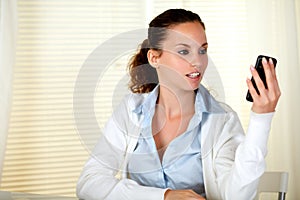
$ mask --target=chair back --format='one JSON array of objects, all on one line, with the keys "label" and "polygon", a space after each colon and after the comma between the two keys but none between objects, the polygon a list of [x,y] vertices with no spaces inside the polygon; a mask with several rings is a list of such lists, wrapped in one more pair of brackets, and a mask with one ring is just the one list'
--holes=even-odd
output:
[{"label": "chair back", "polygon": [[288,186],[288,173],[286,172],[265,172],[260,179],[259,185],[258,188],[257,195],[255,199],[258,200],[259,198],[259,194],[265,192],[277,192],[278,194],[278,200],[284,200],[287,192]]}]

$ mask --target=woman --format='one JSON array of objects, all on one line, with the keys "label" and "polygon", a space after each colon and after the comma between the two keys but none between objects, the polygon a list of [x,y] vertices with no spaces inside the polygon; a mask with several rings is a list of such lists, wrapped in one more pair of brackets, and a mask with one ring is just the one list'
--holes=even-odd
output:
[{"label": "woman", "polygon": [[229,108],[217,102],[200,83],[208,63],[207,51],[208,45],[206,37],[204,24],[197,14],[181,9],[170,9],[159,15],[151,21],[148,31],[148,38],[143,43],[139,51],[132,59],[129,66],[129,70],[131,77],[130,88],[132,93],[126,96],[107,123],[103,135],[96,146],[92,157],[88,160],[78,181],[77,190],[78,197],[89,200],[96,199],[121,199],[164,200],[214,199],[251,199],[255,197],[259,178],[265,170],[264,158],[266,154],[267,142],[271,122],[280,94],[272,60],[262,60],[267,79],[268,89],[265,88],[255,69],[251,66],[251,71],[261,94],[257,94],[250,80],[247,79],[247,84],[254,101],[252,107],[248,132],[246,137],[236,114]]}]

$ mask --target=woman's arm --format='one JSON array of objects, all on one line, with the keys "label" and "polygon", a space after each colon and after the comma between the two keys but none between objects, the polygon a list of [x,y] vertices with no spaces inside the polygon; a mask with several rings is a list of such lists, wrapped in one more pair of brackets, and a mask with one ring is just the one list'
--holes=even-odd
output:
[{"label": "woman's arm", "polygon": [[217,152],[214,162],[217,184],[222,197],[222,199],[252,199],[255,197],[259,179],[265,170],[265,158],[267,151],[267,142],[273,113],[261,114],[251,113],[248,131],[246,137],[242,137],[243,131],[236,115],[232,115],[229,121],[227,121],[222,133],[218,144],[217,144],[215,149]]},{"label": "woman's arm", "polygon": [[[248,87],[253,99],[252,111],[250,116],[250,120],[247,134],[243,142],[239,143],[237,139],[239,134],[238,131],[240,124],[237,116],[233,116],[226,124],[222,134],[230,136],[228,141],[221,140],[221,146],[215,160],[216,172],[218,179],[218,184],[224,199],[251,199],[255,197],[256,192],[260,176],[265,172],[265,158],[267,151],[267,143],[272,120],[277,103],[281,94],[277,80],[273,62],[270,60],[263,59],[263,65],[267,81],[268,89],[266,89],[257,72],[252,66],[251,71],[260,93],[258,94],[254,88],[250,80],[247,80]],[[236,148],[236,151],[231,151]]]}]

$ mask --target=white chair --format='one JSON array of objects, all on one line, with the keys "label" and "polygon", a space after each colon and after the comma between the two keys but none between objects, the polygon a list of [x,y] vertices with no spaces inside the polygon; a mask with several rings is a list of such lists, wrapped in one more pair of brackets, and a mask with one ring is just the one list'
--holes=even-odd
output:
[{"label": "white chair", "polygon": [[259,199],[259,195],[260,193],[269,192],[277,192],[278,194],[278,200],[284,200],[287,192],[288,186],[288,173],[286,172],[265,172],[260,179],[260,180],[258,188],[257,195],[255,199],[257,200]]}]

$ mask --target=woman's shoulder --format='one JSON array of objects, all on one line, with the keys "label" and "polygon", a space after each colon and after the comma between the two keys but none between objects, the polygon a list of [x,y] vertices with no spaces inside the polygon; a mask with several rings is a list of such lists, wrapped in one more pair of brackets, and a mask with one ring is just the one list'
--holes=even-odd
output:
[{"label": "woman's shoulder", "polygon": [[151,94],[149,93],[136,93],[130,92],[125,95],[124,96],[117,105],[117,106],[114,110],[114,114],[121,115],[125,115],[123,114],[130,115],[133,113],[139,113],[139,111],[149,95]]},{"label": "woman's shoulder", "polygon": [[145,100],[149,94],[150,93],[135,93],[131,92],[124,96],[124,97],[122,101],[123,103],[124,104],[129,108],[134,110],[135,109],[142,105],[145,101]]}]

